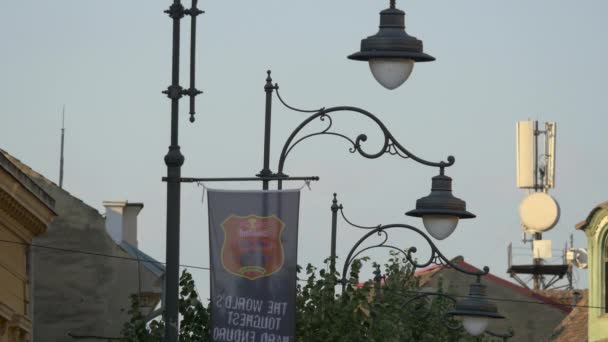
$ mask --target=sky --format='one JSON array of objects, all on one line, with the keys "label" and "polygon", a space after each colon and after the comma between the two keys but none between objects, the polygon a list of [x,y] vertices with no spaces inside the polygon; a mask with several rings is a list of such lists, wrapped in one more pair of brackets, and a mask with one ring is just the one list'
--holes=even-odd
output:
[{"label": "sky", "polygon": [[[377,32],[378,12],[388,6],[388,1],[288,1],[199,1],[206,14],[199,17],[197,36],[197,87],[205,92],[197,98],[196,123],[188,122],[187,99],[180,103],[180,144],[186,160],[181,174],[186,177],[250,177],[262,169],[264,114],[264,81],[269,68],[286,102],[301,108],[344,105],[360,107],[378,116],[402,145],[425,160],[440,161],[453,154],[457,162],[445,172],[454,179],[454,194],[467,201],[467,209],[477,215],[476,219],[462,220],[452,236],[436,244],[449,259],[461,254],[471,265],[489,266],[493,274],[506,278],[508,243],[523,247],[517,207],[527,193],[515,186],[515,121],[531,119],[557,122],[556,188],[550,191],[562,207],[558,226],[544,235],[559,250],[574,233],[575,247],[586,247],[585,235],[573,229],[596,205],[608,199],[606,182],[608,109],[605,97],[607,47],[605,43],[607,2],[599,0],[579,1],[397,1],[397,6],[406,11],[407,32],[423,40],[425,51],[438,59],[434,62],[416,65],[408,82],[390,92],[375,82],[366,64],[345,59],[359,49],[360,39]],[[160,93],[170,84],[171,59],[171,21],[163,12],[170,2],[155,0],[54,1],[5,1],[0,3],[0,41],[4,42],[0,62],[0,146],[51,180],[58,181],[61,117],[61,106],[66,105],[65,189],[103,213],[103,200],[128,200],[146,205],[139,216],[139,247],[162,262],[165,258],[166,185],[160,181],[167,171],[163,159],[169,144],[170,101]],[[300,144],[291,154],[284,171],[293,176],[318,176],[322,179],[303,189],[300,216],[299,263],[320,265],[329,254],[331,193],[337,192],[349,219],[359,224],[406,223],[422,228],[421,220],[402,215],[413,208],[417,198],[427,195],[436,169],[390,156],[371,161],[349,152],[347,143],[334,137],[319,137]],[[181,263],[208,266],[208,225],[202,187],[185,183],[182,188]],[[285,110],[275,98],[272,127],[272,166],[276,164],[284,140],[307,115]],[[369,121],[353,114],[337,113],[334,128],[352,137],[364,132],[370,137],[365,146],[371,151],[380,147],[380,131]],[[350,228],[342,221],[339,228],[338,255],[343,257],[363,232]],[[187,87],[189,20],[183,20],[182,85]],[[404,247],[415,245],[424,253],[423,241],[405,232],[390,236],[393,244]],[[192,270],[200,291],[208,291],[207,271]],[[260,184],[212,184],[207,187],[256,189]],[[576,271],[576,286],[586,288],[586,271]]]}]

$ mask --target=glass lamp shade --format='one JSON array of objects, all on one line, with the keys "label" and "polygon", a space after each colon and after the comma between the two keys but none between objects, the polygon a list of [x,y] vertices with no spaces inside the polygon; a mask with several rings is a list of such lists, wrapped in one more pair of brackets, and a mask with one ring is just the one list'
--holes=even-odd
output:
[{"label": "glass lamp shade", "polygon": [[484,317],[472,316],[462,316],[462,323],[465,329],[470,335],[474,336],[478,336],[482,334],[486,329],[489,322],[488,318]]},{"label": "glass lamp shade", "polygon": [[415,63],[413,59],[399,58],[371,58],[369,61],[369,66],[374,77],[381,85],[390,90],[396,89],[408,79],[413,70]]},{"label": "glass lamp shade", "polygon": [[442,240],[446,238],[452,234],[456,227],[460,219],[456,216],[446,215],[424,215],[422,218],[423,224],[428,232],[433,237],[438,240]]}]

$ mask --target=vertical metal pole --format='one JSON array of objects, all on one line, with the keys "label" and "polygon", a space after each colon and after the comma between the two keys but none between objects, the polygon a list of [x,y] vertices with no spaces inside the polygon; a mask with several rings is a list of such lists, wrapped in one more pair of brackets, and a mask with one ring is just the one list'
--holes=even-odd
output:
[{"label": "vertical metal pole", "polygon": [[[540,274],[535,274],[533,275],[534,283],[534,289],[536,290],[540,290],[541,288],[541,283],[542,275]],[[534,265],[540,265],[541,263],[541,259],[539,258],[535,258],[534,255],[535,252],[533,248],[533,256],[534,260],[533,261]],[[534,240],[542,240],[542,234],[540,233],[534,233],[533,238],[534,236]],[[534,246],[534,243],[532,243],[532,246]]]},{"label": "vertical metal pole", "polygon": [[59,183],[59,187],[63,189],[64,168],[64,145],[65,125],[64,126],[65,118],[65,105],[63,105],[62,118],[61,140],[60,153],[60,166]]},{"label": "vertical metal pole", "polygon": [[203,92],[195,88],[195,77],[196,55],[196,24],[197,16],[205,12],[200,10],[197,7],[198,0],[192,0],[192,4],[190,9],[187,9],[183,12],[187,15],[190,15],[191,19],[190,46],[190,85],[189,89],[185,90],[183,93],[189,96],[189,100],[190,108],[189,112],[190,116],[190,123],[195,121],[194,114],[195,116],[195,97]]},{"label": "vertical metal pole", "polygon": [[382,281],[384,278],[382,275],[381,268],[380,270],[380,265],[376,265],[376,270],[373,272],[375,276],[374,278],[375,286],[375,292],[374,296],[377,301],[380,301],[382,297],[381,290],[382,292]]},{"label": "vertical metal pole", "polygon": [[[275,88],[272,84],[271,71],[268,69],[267,74],[266,83],[264,89],[266,93],[265,114],[265,123],[264,146],[264,153],[263,168],[257,176],[266,177],[272,176],[272,172],[269,167],[270,165],[270,153],[271,131],[271,119],[272,93]],[[269,180],[263,180],[263,190],[268,190],[269,186]]]},{"label": "vertical metal pole", "polygon": [[334,192],[331,209],[332,213],[331,236],[330,262],[330,270],[333,275],[336,270],[336,250],[337,228],[337,214],[340,207],[337,200],[337,194]]},{"label": "vertical metal pole", "polygon": [[[534,191],[538,193],[539,187],[538,176],[539,172],[538,167],[538,157],[539,159],[538,151],[539,135],[538,122],[536,119],[534,122],[534,134],[535,138],[534,143]],[[533,285],[535,290],[539,290],[541,286],[541,281],[542,275],[534,273],[533,278]],[[540,259],[535,257],[534,245],[534,241],[532,241],[533,255],[533,265],[540,265],[541,261]],[[533,240],[542,240],[542,234],[540,233],[533,233]]]},{"label": "vertical metal pole", "polygon": [[166,12],[173,20],[172,61],[172,82],[165,93],[171,100],[171,134],[169,150],[164,159],[167,166],[167,200],[166,245],[165,300],[164,318],[165,322],[165,333],[164,342],[177,342],[179,333],[178,310],[179,278],[180,219],[181,167],[184,162],[184,157],[181,153],[178,141],[178,118],[179,100],[182,95],[182,89],[179,85],[180,32],[180,21],[184,15],[184,8],[179,0],[174,0],[174,2]]},{"label": "vertical metal pole", "polygon": [[537,191],[539,186],[538,183],[538,138],[539,134],[538,125],[538,121],[534,121],[534,139],[535,137],[534,144],[534,190]]},{"label": "vertical metal pole", "polygon": [[[195,59],[196,51],[196,19],[197,15],[191,15],[191,30],[190,37],[191,41],[190,56],[190,91],[195,91],[195,69],[196,57]],[[190,110],[189,111],[190,117],[190,121],[194,123],[195,105],[195,96],[190,96],[189,99]],[[196,7],[198,0],[192,0],[192,8]]]}]

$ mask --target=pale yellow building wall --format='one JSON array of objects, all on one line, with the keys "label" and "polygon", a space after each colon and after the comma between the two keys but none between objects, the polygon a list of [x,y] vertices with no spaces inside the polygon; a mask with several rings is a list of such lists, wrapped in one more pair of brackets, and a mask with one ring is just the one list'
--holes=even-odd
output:
[{"label": "pale yellow building wall", "polygon": [[[0,342],[10,342],[9,333],[16,333],[15,329],[8,329],[13,324],[9,320],[8,315],[11,321],[15,315],[26,317],[30,314],[26,311],[29,303],[26,289],[29,285],[26,273],[26,260],[27,246],[20,244],[12,244],[0,241],[0,304],[5,306],[4,309],[7,315],[5,316],[4,329],[0,329]],[[24,242],[15,234],[8,230],[6,226],[0,223],[0,239],[3,240]],[[0,222],[5,221],[2,217]]]},{"label": "pale yellow building wall", "polygon": [[33,237],[45,231],[55,214],[50,206],[52,202],[47,199],[41,199],[41,189],[37,188],[23,175],[8,167],[5,160],[0,160],[4,164],[0,164],[0,342],[24,342],[31,341],[32,329],[30,302],[30,280],[28,276],[28,262],[29,246],[32,241]]},{"label": "pale yellow building wall", "polygon": [[[16,313],[23,315],[28,315],[26,310],[28,300],[26,297],[26,293],[25,289],[28,283],[26,272],[26,261],[27,245],[8,243],[1,241],[2,247],[0,250],[0,302],[8,306]],[[6,226],[0,223],[0,240],[17,241],[24,242],[15,234],[8,230]]]},{"label": "pale yellow building wall", "polygon": [[608,208],[596,212],[591,222],[585,231],[588,238],[589,267],[588,271],[589,283],[589,301],[588,324],[588,334],[590,342],[597,342],[608,341],[608,314],[607,309],[603,307],[605,302],[604,298],[607,284],[606,285],[605,264],[604,266],[606,256],[603,254],[608,252]]}]

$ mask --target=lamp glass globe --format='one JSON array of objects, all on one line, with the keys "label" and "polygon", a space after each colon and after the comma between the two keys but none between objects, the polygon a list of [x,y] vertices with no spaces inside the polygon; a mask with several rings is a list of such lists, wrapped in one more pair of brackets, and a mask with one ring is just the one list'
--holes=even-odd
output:
[{"label": "lamp glass globe", "polygon": [[381,85],[390,90],[392,90],[398,87],[406,81],[410,75],[414,67],[415,62],[411,59],[399,58],[373,58],[369,60],[369,66],[374,77]]},{"label": "lamp glass globe", "polygon": [[421,218],[423,219],[423,224],[428,232],[433,237],[438,240],[442,240],[446,238],[453,233],[460,219],[456,216],[446,215],[425,215]]},{"label": "lamp glass globe", "polygon": [[477,336],[483,333],[486,329],[489,322],[488,318],[484,317],[470,316],[464,316],[462,320],[463,325],[465,329],[469,334],[473,336]]}]

